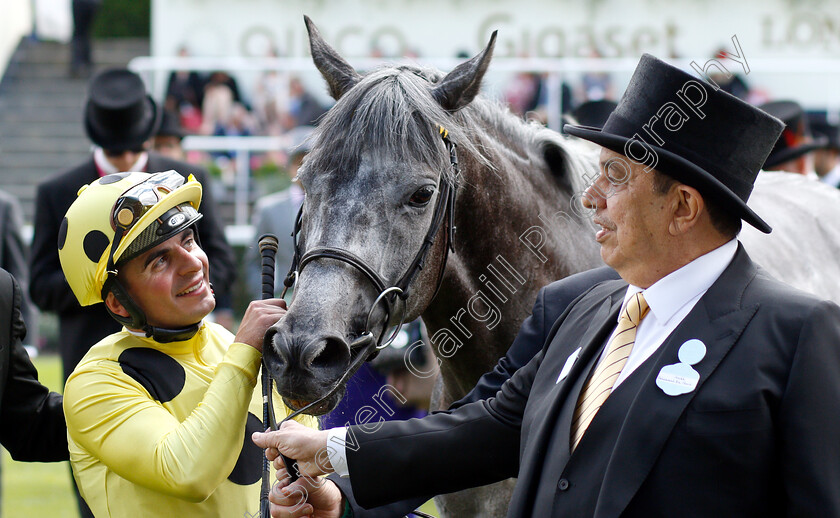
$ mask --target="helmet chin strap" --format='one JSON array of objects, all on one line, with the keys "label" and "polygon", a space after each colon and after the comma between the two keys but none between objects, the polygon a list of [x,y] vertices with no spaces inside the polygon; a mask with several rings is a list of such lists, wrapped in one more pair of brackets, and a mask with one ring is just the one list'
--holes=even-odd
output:
[{"label": "helmet chin strap", "polygon": [[[103,288],[104,295],[110,291],[130,315],[127,317],[116,314],[106,307],[111,316],[129,329],[139,329],[145,332],[147,336],[160,343],[168,343],[187,340],[193,337],[198,331],[201,325],[201,321],[181,328],[166,328],[153,326],[147,323],[145,314],[133,300],[124,287],[115,276],[110,275]],[[216,296],[211,283],[211,292]]]}]

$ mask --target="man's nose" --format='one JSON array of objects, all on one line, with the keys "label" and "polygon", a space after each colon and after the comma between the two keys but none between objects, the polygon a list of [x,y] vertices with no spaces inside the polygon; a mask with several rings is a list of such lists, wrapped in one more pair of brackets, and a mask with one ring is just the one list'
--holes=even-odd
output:
[{"label": "man's nose", "polygon": [[596,210],[605,206],[605,199],[606,195],[604,191],[603,186],[599,184],[604,175],[601,175],[598,180],[589,186],[584,192],[580,200],[585,208],[591,210]]},{"label": "man's nose", "polygon": [[191,272],[203,269],[203,263],[196,253],[189,249],[182,247],[177,247],[177,258],[180,270],[184,272]]}]

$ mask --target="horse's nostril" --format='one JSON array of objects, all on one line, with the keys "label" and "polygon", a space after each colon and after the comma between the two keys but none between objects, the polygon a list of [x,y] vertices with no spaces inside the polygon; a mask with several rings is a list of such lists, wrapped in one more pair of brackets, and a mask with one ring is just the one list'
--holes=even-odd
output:
[{"label": "horse's nostril", "polygon": [[324,370],[335,370],[336,368],[343,369],[350,360],[346,344],[341,340],[333,338],[326,338],[324,347],[311,359],[310,366],[313,371]]}]

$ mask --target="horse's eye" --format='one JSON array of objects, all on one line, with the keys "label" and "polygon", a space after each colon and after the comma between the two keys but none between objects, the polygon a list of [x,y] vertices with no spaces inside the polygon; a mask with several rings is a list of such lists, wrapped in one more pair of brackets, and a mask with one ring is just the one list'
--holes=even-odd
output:
[{"label": "horse's eye", "polygon": [[434,187],[430,186],[424,186],[415,192],[410,199],[410,203],[412,206],[421,207],[427,205],[431,199],[435,191]]}]

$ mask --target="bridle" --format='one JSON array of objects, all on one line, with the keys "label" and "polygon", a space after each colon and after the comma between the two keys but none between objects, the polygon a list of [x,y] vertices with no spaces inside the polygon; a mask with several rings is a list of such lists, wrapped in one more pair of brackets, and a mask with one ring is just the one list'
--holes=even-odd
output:
[{"label": "bridle", "polygon": [[[315,247],[302,255],[298,238],[301,228],[304,203],[297,214],[293,235],[294,253],[292,265],[284,281],[283,297],[289,288],[293,286],[305,266],[317,259],[331,259],[349,264],[359,271],[371,282],[378,294],[369,312],[364,331],[351,344],[351,351],[362,346],[370,347],[372,342],[377,350],[385,348],[395,339],[404,321],[406,311],[405,304],[412,282],[423,268],[439,231],[443,228],[446,235],[446,246],[433,297],[436,295],[441,286],[449,252],[454,252],[452,241],[456,229],[454,225],[454,207],[460,171],[457,158],[456,145],[449,139],[448,132],[444,127],[439,126],[439,132],[448,152],[453,175],[441,174],[439,182],[439,195],[437,199],[432,220],[419,250],[403,275],[393,284],[389,285],[376,270],[368,265],[364,260],[347,250],[334,247]],[[384,328],[378,339],[374,341],[374,335],[371,329],[371,317],[381,301],[385,302],[387,315]],[[401,317],[388,339],[383,341],[390,319],[397,304],[397,298],[403,302]],[[371,353],[375,357],[376,351],[366,351],[365,358]]]},{"label": "bridle", "polygon": [[[382,349],[388,346],[397,336],[404,322],[406,314],[406,302],[413,281],[425,265],[426,260],[440,230],[444,231],[446,240],[444,254],[439,271],[433,298],[437,295],[442,283],[449,253],[454,252],[453,237],[456,230],[454,223],[454,207],[460,174],[456,146],[449,138],[448,130],[439,125],[439,133],[447,149],[453,174],[442,173],[439,182],[439,195],[437,199],[432,220],[420,248],[404,274],[390,286],[377,271],[352,252],[337,247],[316,247],[302,254],[298,237],[301,231],[305,202],[298,211],[292,236],[294,249],[293,261],[285,280],[281,298],[285,297],[287,290],[293,287],[306,265],[317,259],[331,259],[349,264],[364,275],[379,292],[368,313],[364,330],[350,343],[350,352],[359,351],[342,376],[325,395],[288,415],[283,422],[291,419],[320,404],[335,393],[349,378],[363,362],[374,357]],[[277,430],[272,401],[272,381],[263,358],[262,375],[264,414],[271,430]],[[383,327],[377,339],[371,329],[371,319],[377,307],[384,302],[386,313]],[[383,341],[398,300],[402,300],[402,309],[398,323],[387,340]],[[283,456],[291,481],[298,479],[296,462]],[[272,345],[267,339],[263,349]]]}]

